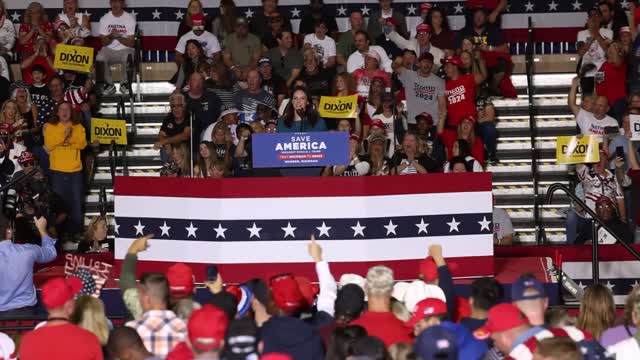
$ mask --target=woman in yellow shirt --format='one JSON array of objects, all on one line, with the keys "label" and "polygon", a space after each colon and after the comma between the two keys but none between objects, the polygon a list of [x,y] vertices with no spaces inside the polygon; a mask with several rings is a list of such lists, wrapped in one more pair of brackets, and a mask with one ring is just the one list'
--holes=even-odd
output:
[{"label": "woman in yellow shirt", "polygon": [[56,113],[44,127],[44,135],[45,149],[49,155],[50,163],[50,178],[53,190],[63,200],[69,215],[66,231],[73,235],[81,233],[83,228],[83,214],[84,186],[81,156],[81,150],[87,146],[85,129],[74,116],[72,105],[68,102],[63,102],[58,105]]}]

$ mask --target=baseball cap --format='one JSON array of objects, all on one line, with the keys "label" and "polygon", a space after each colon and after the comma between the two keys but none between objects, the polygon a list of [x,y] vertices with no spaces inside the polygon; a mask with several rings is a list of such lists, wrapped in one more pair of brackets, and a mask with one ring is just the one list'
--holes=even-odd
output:
[{"label": "baseball cap", "polygon": [[253,320],[248,318],[233,320],[228,327],[225,338],[225,352],[223,356],[224,360],[243,360],[250,359],[257,355],[258,333],[258,329]]},{"label": "baseball cap", "polygon": [[191,19],[192,23],[192,28],[194,29],[198,28],[200,29],[204,29],[205,25],[205,18],[203,14],[202,13],[198,13],[198,14],[193,15]]},{"label": "baseball cap", "polygon": [[225,312],[210,304],[205,304],[199,309],[194,311],[190,317],[187,326],[188,337],[191,344],[195,349],[203,352],[208,351],[220,346],[224,339],[226,330],[229,322]]},{"label": "baseball cap", "polygon": [[422,23],[418,25],[417,24],[416,31],[417,34],[422,33],[429,33],[429,35],[432,31],[430,24]]},{"label": "baseball cap", "polygon": [[426,298],[428,299],[421,300],[416,306],[412,316],[406,323],[406,327],[412,327],[416,324],[421,320],[427,317],[439,315],[447,313],[447,308],[445,302],[439,299],[431,298]]},{"label": "baseball cap", "polygon": [[17,161],[20,165],[24,165],[26,164],[35,162],[35,157],[32,152],[27,151],[23,151],[19,156],[17,160]]},{"label": "baseball cap", "polygon": [[[423,276],[423,280],[428,281],[432,281],[438,279],[437,267],[435,263],[431,257],[429,257],[420,262],[420,272]],[[428,123],[433,124],[433,118],[429,113],[423,112],[415,116],[415,120],[419,121],[422,119],[426,120]]]},{"label": "baseball cap", "polygon": [[242,318],[249,310],[251,306],[251,300],[253,295],[250,289],[245,285],[238,286],[230,286],[225,289],[229,293],[233,294],[237,301],[237,318]]},{"label": "baseball cap", "polygon": [[462,121],[469,121],[473,123],[476,123],[477,121],[477,117],[475,115],[471,114],[466,114],[462,119]]},{"label": "baseball cap", "polygon": [[362,289],[364,289],[365,283],[365,279],[361,276],[357,274],[349,273],[341,275],[341,276],[339,280],[339,287],[341,288],[349,284],[354,284],[358,286]]},{"label": "baseball cap", "polygon": [[281,274],[273,277],[268,281],[271,289],[274,301],[279,308],[288,313],[294,313],[304,307],[306,304],[304,297],[294,277],[290,274]]},{"label": "baseball cap", "polygon": [[262,57],[257,61],[258,66],[260,66],[264,64],[272,65],[272,64],[271,60],[267,57]]},{"label": "baseball cap", "polygon": [[168,268],[166,275],[169,285],[170,295],[175,298],[184,298],[192,295],[194,287],[193,271],[190,267],[183,263],[176,263]]},{"label": "baseball cap", "polygon": [[393,289],[391,295],[391,297],[401,302],[405,301],[404,300],[404,297],[409,286],[408,282],[399,281],[394,284]]},{"label": "baseball cap", "polygon": [[352,134],[349,136],[349,140],[353,140],[357,142],[361,141],[360,140],[360,137],[356,134]]},{"label": "baseball cap", "polygon": [[398,27],[398,21],[392,16],[385,19],[386,23],[391,24],[396,27]]},{"label": "baseball cap", "polygon": [[619,29],[619,34],[626,33],[631,33],[631,30],[629,26],[624,26]]},{"label": "baseball cap", "polygon": [[423,360],[441,360],[445,359],[456,360],[458,359],[458,352],[455,335],[449,330],[439,325],[435,326],[432,326],[424,330],[418,337],[414,345],[414,352]]},{"label": "baseball cap", "polygon": [[82,280],[77,277],[73,276],[67,278],[57,277],[46,282],[42,288],[42,301],[47,309],[54,309],[62,306],[69,301],[73,299],[76,294],[83,288]]},{"label": "baseball cap", "polygon": [[63,20],[59,19],[53,23],[53,27],[55,30],[59,30],[60,27],[65,26],[68,28],[69,27]]},{"label": "baseball cap", "polygon": [[446,303],[446,298],[444,293],[442,289],[435,285],[427,284],[420,280],[417,280],[410,283],[407,289],[403,300],[406,307],[412,313],[415,309],[417,304],[421,301],[428,298],[433,298],[441,300]]},{"label": "baseball cap", "polygon": [[458,56],[454,55],[447,57],[442,59],[441,62],[443,65],[448,63],[451,64],[455,65],[460,68],[462,68],[464,65],[462,61]]},{"label": "baseball cap", "polygon": [[306,277],[300,276],[294,276],[295,281],[296,281],[301,292],[304,298],[307,305],[312,305],[315,301],[316,296],[319,292],[319,288],[317,284],[312,284],[310,280]]},{"label": "baseball cap", "polygon": [[[521,276],[513,283],[511,289],[511,293],[512,301],[529,300],[537,299],[546,297],[546,293],[543,285],[539,280],[532,276]],[[533,289],[537,293],[528,295],[526,294],[528,289]]]},{"label": "baseball cap", "polygon": [[[438,267],[434,261],[433,257],[429,256],[428,257],[420,261],[419,266],[419,275],[421,275],[423,281],[427,282],[431,282],[437,280],[439,276],[438,273]],[[429,121],[433,122],[431,115],[425,112],[424,112],[416,116],[416,121],[418,121],[421,117],[425,118]]]},{"label": "baseball cap", "polygon": [[422,3],[420,6],[420,11],[429,10],[434,6],[430,3]]},{"label": "baseball cap", "polygon": [[254,297],[262,304],[266,306],[269,302],[268,289],[267,285],[264,280],[259,278],[255,278],[248,281],[244,284],[251,292]]},{"label": "baseball cap", "polygon": [[499,304],[491,308],[488,313],[488,319],[484,326],[477,329],[473,334],[478,340],[484,340],[490,337],[492,333],[502,332],[508,330],[527,324],[528,324],[528,319],[516,306],[510,303],[502,303],[504,304]]},{"label": "baseball cap", "polygon": [[380,62],[380,55],[374,50],[369,50],[365,55],[365,57],[371,57],[375,59],[379,62]]},{"label": "baseball cap", "polygon": [[381,129],[385,129],[385,126],[383,121],[379,119],[373,119],[370,124],[370,128],[376,127]]},{"label": "baseball cap", "polygon": [[603,195],[601,195],[596,201],[596,205],[598,205],[602,204],[607,203],[611,205],[615,205],[614,204],[611,198],[607,196]]},{"label": "baseball cap", "polygon": [[0,333],[0,359],[7,360],[12,360],[17,358],[16,349],[15,344],[11,337],[4,333]]},{"label": "baseball cap", "polygon": [[365,298],[364,290],[359,286],[355,284],[348,284],[338,290],[335,302],[335,312],[338,314],[351,315],[349,316],[357,317],[364,309],[365,302],[364,298]]}]

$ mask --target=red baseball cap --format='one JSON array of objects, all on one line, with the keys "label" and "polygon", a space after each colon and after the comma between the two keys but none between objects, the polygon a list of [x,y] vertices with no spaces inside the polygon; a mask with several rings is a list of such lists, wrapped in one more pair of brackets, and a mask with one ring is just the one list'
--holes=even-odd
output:
[{"label": "red baseball cap", "polygon": [[493,333],[506,331],[529,323],[527,317],[514,305],[510,303],[502,303],[504,304],[499,304],[491,308],[488,313],[488,319],[484,326],[478,329],[474,333],[474,337],[480,340],[487,339]]},{"label": "red baseball cap", "polygon": [[415,120],[418,121],[420,120],[418,119],[424,118],[428,123],[433,124],[433,120],[432,116],[428,113],[427,112],[423,112],[415,116]]},{"label": "red baseball cap", "polygon": [[439,278],[438,273],[438,268],[432,256],[429,256],[425,259],[419,262],[419,275],[422,275],[422,280],[426,282],[436,281]]},{"label": "red baseball cap", "polygon": [[462,68],[464,65],[462,61],[458,56],[454,55],[441,59],[441,62],[443,65],[449,63],[455,65],[459,68]]},{"label": "red baseball cap", "polygon": [[62,306],[69,301],[73,299],[76,294],[83,288],[82,279],[72,276],[67,278],[57,277],[46,282],[42,288],[42,301],[47,309],[54,309]]},{"label": "red baseball cap", "polygon": [[422,3],[420,6],[420,11],[429,10],[434,6],[430,3]]},{"label": "red baseball cap", "polygon": [[202,352],[212,350],[220,346],[224,338],[229,321],[224,311],[210,304],[205,304],[199,309],[194,311],[190,317],[187,326],[189,341],[194,348]]},{"label": "red baseball cap", "polygon": [[[297,283],[300,290],[304,298],[307,305],[310,305],[314,303],[315,298],[319,292],[319,287],[311,282],[308,278],[300,276],[295,276],[294,278]],[[359,142],[359,136],[358,139]]]},{"label": "red baseball cap", "polygon": [[204,14],[200,13],[193,15],[191,19],[193,28],[198,27],[203,27],[204,29],[205,23],[205,19]]},{"label": "red baseball cap", "polygon": [[166,275],[169,283],[170,291],[170,295],[176,298],[184,298],[192,295],[194,287],[193,271],[190,267],[183,263],[176,263],[168,268]]},{"label": "red baseball cap", "polygon": [[439,299],[433,298],[427,298],[417,303],[415,311],[410,319],[405,323],[407,327],[412,327],[416,324],[421,320],[427,317],[437,315],[446,314],[447,310],[446,303]]},{"label": "red baseball cap", "polygon": [[462,121],[469,121],[475,124],[477,122],[477,118],[476,116],[472,114],[467,114],[469,115],[465,115],[462,119]]},{"label": "red baseball cap", "polygon": [[430,34],[432,31],[430,24],[422,23],[416,26],[416,33],[418,34],[422,33],[426,33]]},{"label": "red baseball cap", "polygon": [[352,134],[349,136],[349,140],[353,140],[357,142],[360,142],[360,137],[356,134]]},{"label": "red baseball cap", "polygon": [[260,357],[260,360],[293,360],[293,359],[289,354],[281,353],[269,353]]},{"label": "red baseball cap", "polygon": [[379,119],[373,119],[370,124],[370,126],[371,128],[376,127],[383,129],[385,129],[385,126],[383,121]]},{"label": "red baseball cap", "polygon": [[398,23],[396,19],[392,16],[393,17],[389,17],[385,19],[386,22],[395,26],[398,27]]},{"label": "red baseball cap", "polygon": [[271,278],[269,282],[274,301],[279,308],[288,313],[294,313],[305,306],[305,299],[294,277],[290,274],[283,274]]}]

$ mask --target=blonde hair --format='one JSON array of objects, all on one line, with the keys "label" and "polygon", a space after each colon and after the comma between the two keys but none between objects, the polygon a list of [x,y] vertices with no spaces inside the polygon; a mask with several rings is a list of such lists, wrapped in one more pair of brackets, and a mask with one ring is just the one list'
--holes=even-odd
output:
[{"label": "blonde hair", "polygon": [[182,155],[182,159],[181,163],[176,163],[181,170],[181,177],[191,177],[190,152],[186,143],[176,143],[172,145],[172,151],[175,150],[179,151]]},{"label": "blonde hair", "polygon": [[640,315],[640,286],[634,286],[633,288],[627,297],[625,304],[624,311],[624,315],[625,323],[631,325],[633,322],[632,314],[635,311],[637,315]]},{"label": "blonde hair", "polygon": [[188,3],[186,11],[185,19],[185,23],[189,25],[193,24],[192,23],[191,14],[189,13],[189,9],[192,3],[196,2],[200,5],[201,11],[204,11],[204,7],[201,1],[199,0],[190,0]]},{"label": "blonde hair", "polygon": [[379,265],[380,266],[375,266],[369,269],[367,275],[365,285],[365,289],[369,296],[389,296],[392,292],[394,281],[393,275],[393,271],[389,268],[385,266]]},{"label": "blonde hair", "polygon": [[95,335],[103,346],[106,344],[109,336],[109,329],[103,303],[98,299],[92,296],[84,295],[77,298],[75,309],[70,318],[73,323],[89,331]]},{"label": "blonde hair", "polygon": [[0,110],[0,123],[4,123],[8,121],[5,119],[5,115],[4,114],[6,107],[9,103],[13,103],[15,105],[16,109],[16,114],[14,120],[13,118],[13,123],[15,123],[21,120],[23,120],[23,116],[18,105],[16,100],[12,99],[9,99],[4,102]]},{"label": "blonde hair", "polygon": [[389,347],[389,354],[392,360],[403,360],[412,359],[412,353],[413,349],[411,345],[403,342],[399,342],[394,344]]},{"label": "blonde hair", "polygon": [[31,24],[31,20],[32,12],[35,10],[39,10],[41,15],[41,19],[44,24],[48,21],[48,17],[44,8],[41,3],[37,2],[32,2],[27,7],[23,16],[23,23],[27,24]]},{"label": "blonde hair", "polygon": [[95,232],[100,222],[103,221],[107,226],[107,221],[105,217],[101,216],[98,216],[93,218],[87,227],[87,229],[85,233],[85,239],[88,241],[93,241],[94,239]]},{"label": "blonde hair", "polygon": [[611,291],[605,286],[601,284],[594,284],[586,289],[585,293],[580,305],[580,312],[577,323],[577,327],[587,331],[592,334],[595,339],[599,339],[602,333],[607,329],[613,325],[615,318],[615,311],[613,297]]}]

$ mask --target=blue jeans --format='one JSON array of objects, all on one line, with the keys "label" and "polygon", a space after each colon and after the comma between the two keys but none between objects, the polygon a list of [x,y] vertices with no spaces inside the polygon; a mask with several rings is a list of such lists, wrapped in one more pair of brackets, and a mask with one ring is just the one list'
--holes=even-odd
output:
[{"label": "blue jeans", "polygon": [[591,220],[590,219],[586,219],[580,216],[576,213],[574,209],[570,209],[567,214],[566,223],[566,240],[567,244],[574,244],[578,233],[579,229],[584,226],[588,226]]},{"label": "blue jeans", "polygon": [[497,138],[498,136],[496,128],[495,123],[490,121],[486,121],[488,122],[479,123],[478,127],[478,131],[479,135],[482,139],[489,159],[495,158],[497,150]]},{"label": "blue jeans", "polygon": [[83,171],[69,173],[56,171],[50,171],[50,178],[53,191],[60,197],[68,214],[68,219],[66,223],[66,231],[71,234],[77,234],[83,232],[83,218],[84,214],[83,210],[84,196],[85,195],[84,188]]}]

